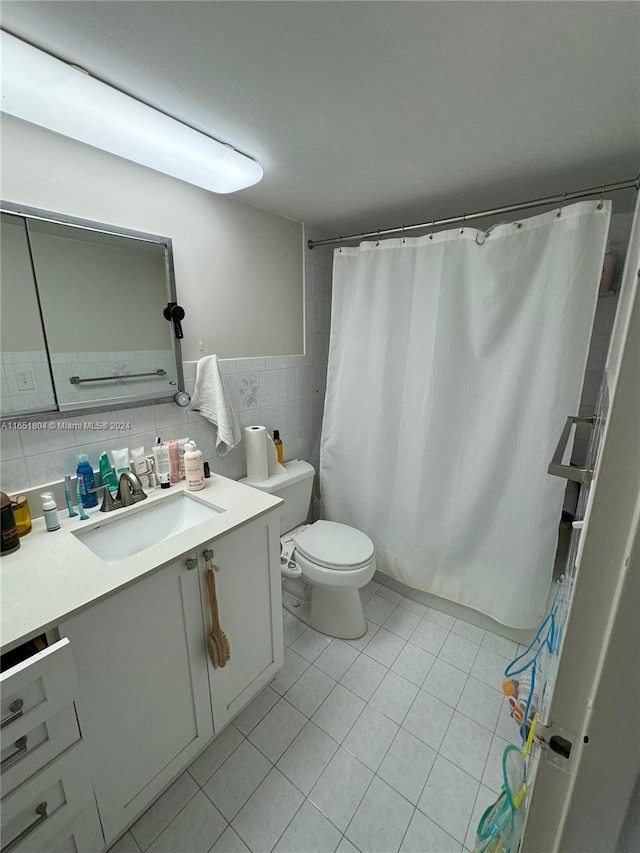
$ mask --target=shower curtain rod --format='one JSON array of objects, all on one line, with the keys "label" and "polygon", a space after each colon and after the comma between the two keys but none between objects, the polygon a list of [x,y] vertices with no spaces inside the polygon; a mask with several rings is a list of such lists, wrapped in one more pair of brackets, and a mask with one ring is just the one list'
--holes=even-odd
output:
[{"label": "shower curtain rod", "polygon": [[340,245],[346,241],[362,240],[369,238],[378,238],[390,235],[400,234],[404,235],[410,231],[468,222],[476,219],[518,211],[531,208],[559,203],[563,204],[567,201],[616,191],[631,188],[640,189],[640,174],[633,179],[547,197],[458,216],[429,222],[386,229],[376,231],[324,239],[320,240],[308,240],[307,245],[310,250],[318,246],[335,245]]}]

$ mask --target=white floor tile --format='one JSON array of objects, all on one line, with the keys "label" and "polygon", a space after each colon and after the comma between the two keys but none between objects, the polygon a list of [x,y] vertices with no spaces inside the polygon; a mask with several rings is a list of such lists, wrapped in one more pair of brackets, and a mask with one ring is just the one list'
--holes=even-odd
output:
[{"label": "white floor tile", "polygon": [[475,643],[455,633],[449,633],[439,653],[439,657],[463,671],[469,673],[475,660],[480,647]]},{"label": "white floor tile", "polygon": [[480,782],[482,778],[492,739],[492,733],[472,720],[456,711],[453,716],[440,750],[440,754]]},{"label": "white floor tile", "polygon": [[482,783],[493,791],[499,793],[502,787],[504,780],[503,775],[502,760],[505,748],[509,745],[507,741],[495,735],[492,740],[485,767],[482,777]]},{"label": "white floor tile", "polygon": [[364,606],[363,609],[365,618],[379,625],[383,624],[396,607],[396,603],[390,601],[379,594],[375,594]]},{"label": "white floor tile", "polygon": [[278,693],[267,686],[247,705],[233,721],[233,725],[245,735],[252,731],[255,727],[267,714],[275,704],[279,701],[280,697]]},{"label": "white floor tile", "polygon": [[344,832],[370,783],[374,774],[345,749],[340,748],[336,753],[309,795],[311,802],[335,825]]},{"label": "white floor tile", "polygon": [[336,685],[337,682],[312,664],[285,694],[285,698],[305,716],[311,717]]},{"label": "white floor tile", "polygon": [[246,739],[214,774],[203,787],[205,793],[227,820],[231,821],[272,768],[272,764]]},{"label": "white floor tile", "polygon": [[272,850],[278,840],[303,802],[305,798],[280,771],[274,768],[263,781],[241,810],[232,823],[232,827],[254,853],[267,853]]},{"label": "white floor tile", "polygon": [[268,758],[274,763],[278,760],[307,722],[307,718],[284,699],[283,697],[269,712],[258,725],[249,734],[250,741]]},{"label": "white floor tile", "polygon": [[485,630],[457,618],[451,629],[452,632],[468,639],[475,643],[481,644],[486,632]]},{"label": "white floor tile", "polygon": [[301,807],[274,848],[274,853],[317,853],[334,853],[341,839],[341,832],[311,803],[307,800]]},{"label": "white floor tile", "polygon": [[379,631],[375,634],[367,645],[364,650],[365,654],[377,661],[387,668],[391,666],[406,643],[404,639],[382,627]]},{"label": "white floor tile", "polygon": [[436,659],[435,656],[408,641],[392,665],[391,670],[420,687],[423,683],[427,675]]},{"label": "white floor tile", "polygon": [[404,608],[401,603],[391,614],[385,622],[383,627],[406,640],[408,640],[421,618],[418,615]]},{"label": "white floor tile", "polygon": [[402,726],[426,744],[437,751],[440,747],[454,712],[453,708],[420,689],[413,703],[403,722]]},{"label": "white floor tile", "polygon": [[347,642],[336,639],[315,660],[314,665],[338,682],[355,660],[360,652]]},{"label": "white floor tile", "polygon": [[359,849],[368,853],[395,853],[399,848],[413,813],[413,808],[410,803],[382,780],[376,777],[372,782],[348,827],[345,834]]},{"label": "white floor tile", "polygon": [[465,685],[456,709],[461,713],[477,722],[493,732],[495,729],[502,704],[503,694],[473,677],[469,677]]},{"label": "white floor tile", "polygon": [[278,769],[300,790],[307,796],[338,748],[338,744],[310,720],[297,736],[277,763]]},{"label": "white floor tile", "polygon": [[438,655],[449,633],[448,629],[424,617],[416,627],[410,638],[410,642],[435,656]]},{"label": "white floor tile", "polygon": [[320,633],[309,627],[307,627],[291,644],[291,648],[298,654],[310,662],[313,662],[326,648],[332,641],[332,638]]},{"label": "white floor tile", "polygon": [[400,853],[461,853],[461,845],[453,838],[420,811],[416,809],[400,848]]},{"label": "white floor tile", "polygon": [[512,659],[518,655],[518,644],[515,642],[491,632],[487,632],[481,644],[502,656]]},{"label": "white floor tile", "polygon": [[444,627],[449,631],[455,622],[455,618],[435,608],[430,607],[427,611],[426,618]]},{"label": "white floor tile", "polygon": [[413,600],[413,599],[407,597],[403,597],[401,604],[404,608],[409,610],[413,613],[417,615],[422,619],[427,613],[429,608],[427,606]]},{"label": "white floor tile", "polygon": [[375,772],[380,765],[386,752],[394,738],[398,728],[391,720],[369,705],[363,711],[343,742],[343,747],[357,758],[370,769]]},{"label": "white floor tile", "polygon": [[505,680],[504,671],[510,662],[509,658],[500,655],[486,647],[482,646],[479,650],[470,672],[472,676],[496,689],[501,689],[503,681]]},{"label": "white floor tile", "polygon": [[506,697],[503,697],[497,723],[495,729],[495,733],[505,740],[518,746],[522,746],[522,738],[520,734],[519,727],[515,720],[511,716],[511,710]]},{"label": "white floor tile", "polygon": [[460,844],[464,843],[471,814],[473,810],[480,783],[441,756],[437,756],[418,805],[419,809],[435,823],[456,839]]},{"label": "white floor tile", "polygon": [[418,687],[390,670],[385,676],[373,695],[369,704],[398,724],[401,724],[418,692]]},{"label": "white floor tile", "polygon": [[284,644],[288,646],[307,629],[307,626],[291,613],[285,612],[283,619],[283,626]]},{"label": "white floor tile", "polygon": [[284,648],[284,663],[283,667],[269,685],[273,690],[282,696],[291,687],[310,665],[308,661],[299,655],[290,648]]},{"label": "white floor tile", "polygon": [[390,588],[386,586],[381,584],[376,593],[383,597],[396,604],[402,601],[403,595]]},{"label": "white floor tile", "polygon": [[228,725],[216,738],[191,764],[188,768],[190,774],[201,787],[244,739],[244,735],[233,725]]},{"label": "white floor tile", "polygon": [[335,853],[360,853],[356,847],[350,842],[346,836],[343,836],[337,849]]},{"label": "white floor tile", "polygon": [[193,853],[207,853],[218,838],[227,827],[227,822],[203,792],[199,791],[178,814],[148,849],[150,853],[174,853],[178,850]]},{"label": "white floor tile", "polygon": [[359,656],[341,679],[341,684],[366,701],[370,699],[386,673],[387,669],[378,662],[363,653]]},{"label": "white floor tile", "polygon": [[185,772],[155,801],[130,829],[131,834],[142,851],[146,850],[168,825],[171,821],[199,791],[198,785],[190,775]]},{"label": "white floor tile", "polygon": [[244,843],[233,829],[229,826],[211,849],[210,853],[250,853],[249,849]]},{"label": "white floor tile", "polygon": [[462,694],[463,689],[468,678],[467,674],[439,657],[434,663],[422,685],[422,689],[455,708]]},{"label": "white floor tile", "polygon": [[338,683],[313,716],[312,721],[339,743],[342,742],[366,705],[364,701],[342,685]]},{"label": "white floor tile", "polygon": [[398,731],[377,772],[379,776],[383,779],[410,802],[416,806],[436,756],[436,752],[403,728]]},{"label": "white floor tile", "polygon": [[344,641],[359,652],[364,649],[374,634],[378,631],[380,626],[370,620],[366,619],[367,631],[363,636],[356,639]]}]

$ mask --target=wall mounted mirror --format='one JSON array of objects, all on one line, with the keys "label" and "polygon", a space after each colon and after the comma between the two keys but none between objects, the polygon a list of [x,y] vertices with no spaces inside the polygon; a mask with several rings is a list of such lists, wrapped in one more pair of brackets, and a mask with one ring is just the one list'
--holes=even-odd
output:
[{"label": "wall mounted mirror", "polygon": [[173,324],[162,316],[168,302],[177,303],[171,239],[118,228],[4,202],[1,206],[1,235],[0,348],[3,380],[0,386],[0,416],[5,419],[55,412],[81,412],[170,400],[184,386],[180,345]]}]

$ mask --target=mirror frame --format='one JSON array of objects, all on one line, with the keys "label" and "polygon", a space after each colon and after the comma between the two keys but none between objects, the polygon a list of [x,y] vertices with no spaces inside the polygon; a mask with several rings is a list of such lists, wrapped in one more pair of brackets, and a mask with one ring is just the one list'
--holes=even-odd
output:
[{"label": "mirror frame", "polygon": [[[0,212],[37,220],[108,234],[165,245],[165,269],[168,287],[167,302],[177,302],[172,240],[168,237],[116,226],[7,201],[0,200]],[[0,423],[23,422],[31,422],[44,416],[52,420],[79,416],[104,411],[112,411],[115,405],[106,400],[90,406],[64,410],[57,409],[20,415],[0,415]],[[133,396],[125,402],[119,402],[115,407],[118,411],[140,406],[174,402],[174,396],[185,388],[181,345],[180,340],[173,335],[172,339],[176,363],[176,390],[165,396],[149,398],[144,395]],[[47,348],[46,352],[50,370],[50,355]],[[41,313],[40,320],[44,327],[44,322]]]}]

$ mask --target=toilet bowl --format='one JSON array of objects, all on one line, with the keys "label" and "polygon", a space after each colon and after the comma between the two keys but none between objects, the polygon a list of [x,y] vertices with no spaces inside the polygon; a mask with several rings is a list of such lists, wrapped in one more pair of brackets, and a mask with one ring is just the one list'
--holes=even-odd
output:
[{"label": "toilet bowl", "polygon": [[251,482],[246,479],[239,481],[282,498],[285,503],[281,510],[281,562],[283,581],[283,605],[299,619],[315,629],[330,636],[346,639],[355,639],[365,634],[367,630],[359,590],[372,579],[375,572],[375,556],[373,543],[367,535],[351,526],[336,522],[321,520],[309,525],[304,524],[309,510],[314,471],[310,464],[301,460],[294,460],[284,464],[285,472],[276,474],[263,482]]},{"label": "toilet bowl", "polygon": [[293,561],[301,570],[301,579],[305,585],[307,607],[302,607],[302,602],[288,606],[289,602],[285,599],[285,606],[316,630],[334,637],[354,639],[365,634],[367,629],[359,593],[359,589],[371,580],[375,572],[375,559],[373,542],[363,533],[352,527],[335,522],[320,520],[292,535],[295,545],[292,557]]}]

